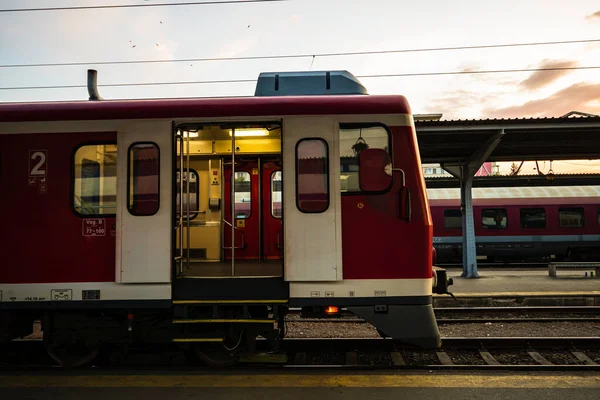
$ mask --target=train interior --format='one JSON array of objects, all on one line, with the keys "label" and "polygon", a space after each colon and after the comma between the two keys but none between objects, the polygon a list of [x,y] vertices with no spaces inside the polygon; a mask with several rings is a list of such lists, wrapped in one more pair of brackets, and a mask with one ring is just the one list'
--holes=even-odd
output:
[{"label": "train interior", "polygon": [[178,127],[175,133],[176,152],[175,227],[175,266],[177,278],[272,278],[283,277],[283,255],[281,126],[278,122],[265,124],[187,125]]}]

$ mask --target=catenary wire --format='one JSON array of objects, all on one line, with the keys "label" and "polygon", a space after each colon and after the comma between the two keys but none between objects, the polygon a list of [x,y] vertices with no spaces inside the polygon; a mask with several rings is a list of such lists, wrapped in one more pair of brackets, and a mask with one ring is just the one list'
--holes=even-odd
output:
[{"label": "catenary wire", "polygon": [[478,49],[501,48],[551,45],[576,44],[600,42],[600,39],[584,39],[580,40],[556,41],[497,44],[464,46],[437,47],[429,48],[414,48],[385,50],[325,53],[307,54],[289,54],[229,57],[213,57],[170,59],[146,60],[107,61],[79,62],[43,63],[15,64],[6,64],[0,65],[0,68],[50,67],[69,66],[98,65],[146,64],[159,63],[202,62],[229,61],[281,59],[351,56],[392,54],[422,52],[457,51]]},{"label": "catenary wire", "polygon": [[[517,69],[495,70],[467,71],[431,72],[415,73],[380,74],[362,75],[357,75],[356,78],[380,78],[403,77],[432,76],[480,74],[508,73],[529,72],[553,71],[576,70],[583,70],[600,69],[600,66],[581,66],[579,67],[565,67],[543,68]],[[124,83],[104,84],[99,84],[98,87],[118,87],[141,86],[155,86],[178,85],[207,84],[214,84],[245,83],[256,82],[256,79],[236,79],[234,80],[217,80],[195,81],[169,82]],[[81,88],[86,88],[86,85],[54,85],[52,86],[37,86],[15,87],[0,87],[0,90],[22,90],[45,89],[58,89]]]},{"label": "catenary wire", "polygon": [[216,5],[225,4],[261,3],[269,3],[295,1],[293,0],[224,0],[222,1],[200,1],[181,3],[156,3],[108,5],[84,6],[47,7],[35,8],[0,9],[0,13],[21,12],[57,11],[67,11],[83,10],[104,9],[130,8],[151,7],[159,7],[182,6]]}]

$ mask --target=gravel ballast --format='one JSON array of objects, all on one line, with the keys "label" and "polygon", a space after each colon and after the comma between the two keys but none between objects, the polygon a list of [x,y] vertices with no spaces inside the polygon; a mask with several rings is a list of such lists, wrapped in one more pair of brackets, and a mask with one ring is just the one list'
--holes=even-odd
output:
[{"label": "gravel ballast", "polygon": [[[600,321],[596,322],[527,322],[495,323],[491,322],[481,323],[449,324],[440,324],[439,328],[442,337],[593,337],[600,336]],[[379,337],[377,330],[370,324],[365,323],[291,322],[287,322],[287,337],[294,338],[360,338]]]}]

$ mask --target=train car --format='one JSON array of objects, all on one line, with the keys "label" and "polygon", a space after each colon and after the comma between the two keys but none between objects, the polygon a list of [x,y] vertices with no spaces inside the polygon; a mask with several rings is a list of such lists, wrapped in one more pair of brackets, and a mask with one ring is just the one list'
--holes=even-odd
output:
[{"label": "train car", "polygon": [[[473,202],[477,257],[484,262],[545,262],[554,260],[575,261],[600,261],[600,186],[582,186],[580,187],[529,187],[477,188],[473,189]],[[438,264],[462,262],[462,218],[459,189],[427,189],[434,226],[434,243]]]},{"label": "train car", "polygon": [[407,100],[401,96],[371,96],[352,74],[345,72],[267,73],[260,75],[255,96],[246,98],[130,100],[0,104],[0,228],[2,232],[0,274],[0,337],[6,340],[29,334],[34,320],[41,320],[44,341],[50,355],[62,365],[81,365],[91,360],[103,346],[123,348],[133,343],[176,343],[215,364],[231,362],[241,355],[255,354],[258,336],[275,351],[285,333],[285,312],[291,307],[319,310],[347,309],[374,324],[381,333],[402,342],[428,347],[437,347],[441,341],[432,308],[432,291],[445,292],[449,279],[432,268],[432,225],[411,112]]}]

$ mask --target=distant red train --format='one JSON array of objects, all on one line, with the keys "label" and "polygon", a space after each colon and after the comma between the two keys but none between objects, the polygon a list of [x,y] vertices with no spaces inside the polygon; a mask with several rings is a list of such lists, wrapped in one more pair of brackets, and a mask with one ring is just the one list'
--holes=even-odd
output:
[{"label": "distant red train", "polygon": [[429,347],[439,346],[441,341],[432,306],[432,292],[444,293],[450,281],[432,267],[432,227],[413,120],[407,100],[401,96],[370,96],[354,76],[346,72],[262,73],[255,96],[244,98],[61,102],[0,105],[0,232],[0,339],[8,340],[31,332],[33,320],[41,320],[45,343],[51,356],[64,365],[86,364],[106,344],[126,349],[128,343],[147,342],[176,343],[213,363],[231,362],[241,355],[254,354],[257,337],[265,338],[274,352],[285,332],[285,315],[289,306],[315,310],[334,310],[343,307],[373,323],[382,334],[403,342]]},{"label": "distant red train", "polygon": [[[553,260],[584,261],[600,261],[600,186],[583,186],[581,187],[547,187],[477,188],[473,189],[474,218],[477,254],[479,260],[487,262],[541,262]],[[428,194],[434,226],[434,246],[436,250],[438,264],[462,262],[462,222],[459,189],[428,189]]]}]

